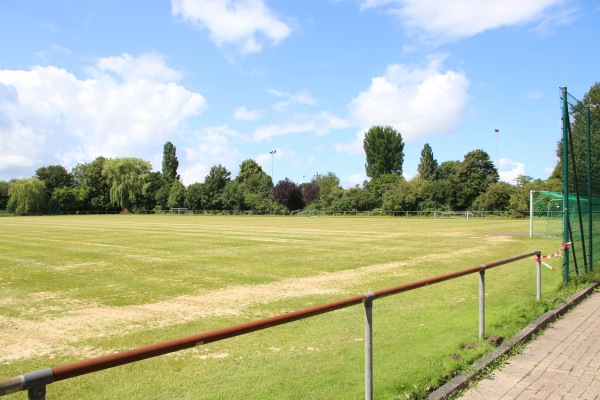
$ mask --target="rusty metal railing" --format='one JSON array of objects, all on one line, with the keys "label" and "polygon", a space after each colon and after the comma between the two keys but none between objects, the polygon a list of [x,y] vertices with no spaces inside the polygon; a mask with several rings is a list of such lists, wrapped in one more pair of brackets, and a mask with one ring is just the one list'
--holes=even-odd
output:
[{"label": "rusty metal railing", "polygon": [[479,337],[483,339],[485,324],[485,270],[535,256],[536,266],[536,299],[541,300],[541,251],[534,251],[505,259],[411,283],[380,290],[292,312],[199,334],[103,356],[22,374],[18,376],[0,380],[0,396],[26,390],[30,400],[45,400],[47,384],[122,365],[238,336],[322,314],[363,303],[365,311],[365,400],[373,400],[373,374],[372,351],[373,347],[372,326],[372,309],[374,300],[472,274],[479,273]]}]

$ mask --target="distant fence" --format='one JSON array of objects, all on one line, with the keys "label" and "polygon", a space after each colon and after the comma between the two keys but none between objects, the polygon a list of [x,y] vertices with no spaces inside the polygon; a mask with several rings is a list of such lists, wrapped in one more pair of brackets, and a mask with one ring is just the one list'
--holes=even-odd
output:
[{"label": "distant fence", "polygon": [[[384,210],[362,211],[339,211],[327,209],[325,210],[306,210],[302,209],[293,211],[281,210],[276,211],[268,210],[198,210],[180,208],[178,209],[154,210],[139,210],[134,213],[127,212],[127,214],[184,215],[241,215],[286,216],[308,217],[331,216],[358,216],[367,217],[371,216],[390,217],[407,217],[444,219],[503,218],[511,218],[511,213],[507,211],[444,211],[440,210],[422,211],[388,211]],[[59,215],[102,215],[107,214],[111,215],[122,214],[122,211],[60,211]]]},{"label": "distant fence", "polygon": [[489,269],[535,256],[536,268],[536,300],[541,301],[541,251],[534,251],[459,271],[403,285],[380,290],[296,311],[238,325],[143,347],[59,366],[26,373],[18,376],[0,380],[0,396],[26,390],[28,391],[29,399],[44,400],[46,396],[46,387],[51,383],[174,352],[246,334],[364,303],[365,383],[365,399],[372,400],[373,396],[373,345],[372,324],[373,318],[372,309],[374,300],[473,274],[479,273],[479,339],[484,338],[485,322],[485,272]]}]

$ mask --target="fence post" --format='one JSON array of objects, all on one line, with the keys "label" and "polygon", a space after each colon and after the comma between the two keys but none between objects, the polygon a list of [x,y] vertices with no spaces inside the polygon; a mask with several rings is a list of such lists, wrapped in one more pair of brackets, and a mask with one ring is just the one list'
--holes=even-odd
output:
[{"label": "fence post", "polygon": [[538,302],[541,301],[541,251],[537,253],[536,260],[536,286],[537,290],[536,294],[536,298]]},{"label": "fence post", "polygon": [[[567,243],[569,240],[569,226],[570,222],[569,217],[569,170],[568,166],[569,158],[568,146],[569,140],[569,126],[570,122],[569,113],[568,95],[567,88],[563,86],[562,91],[562,122],[563,138],[562,147],[563,179],[563,243]],[[563,257],[563,283],[567,284],[569,280],[569,250],[568,248],[564,250]]]},{"label": "fence post", "polygon": [[28,400],[46,400],[46,387],[44,384],[44,386],[33,388],[28,390]]},{"label": "fence post", "polygon": [[479,340],[483,339],[484,335],[485,327],[485,271],[486,265],[482,265],[479,274]]},{"label": "fence post", "polygon": [[365,330],[365,400],[373,400],[373,352],[372,346],[373,342],[372,337],[372,311],[373,301],[375,298],[375,293],[371,292],[365,294],[364,306],[365,310],[364,326]]}]

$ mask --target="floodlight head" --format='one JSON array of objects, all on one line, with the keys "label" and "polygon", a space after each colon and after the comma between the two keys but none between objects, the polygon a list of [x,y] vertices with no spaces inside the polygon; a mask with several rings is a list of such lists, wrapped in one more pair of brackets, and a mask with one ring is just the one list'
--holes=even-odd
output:
[{"label": "floodlight head", "polygon": [[499,129],[495,129],[495,132],[498,133],[499,131]]}]

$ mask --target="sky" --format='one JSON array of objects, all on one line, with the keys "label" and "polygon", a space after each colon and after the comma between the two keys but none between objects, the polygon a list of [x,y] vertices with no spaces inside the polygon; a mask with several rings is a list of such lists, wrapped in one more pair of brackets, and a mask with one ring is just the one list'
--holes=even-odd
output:
[{"label": "sky", "polygon": [[297,183],[308,182],[316,174],[335,173],[345,188],[363,184],[366,179],[363,136],[373,125],[392,126],[405,141],[403,174],[408,180],[416,175],[423,145],[429,144],[438,163],[462,159],[471,150],[483,149],[498,167],[501,180],[512,183],[519,174],[546,180],[556,163],[556,145],[562,134],[560,88],[566,86],[571,94],[580,99],[600,78],[600,4],[595,0],[187,0],[0,0],[0,180],[32,177],[39,167],[59,164],[69,169],[97,158],[137,157],[149,161],[156,172],[162,169],[163,146],[168,140],[176,146],[180,177],[185,185],[203,181],[212,166],[222,164],[236,177],[241,161],[254,158],[276,182],[287,177]]}]

